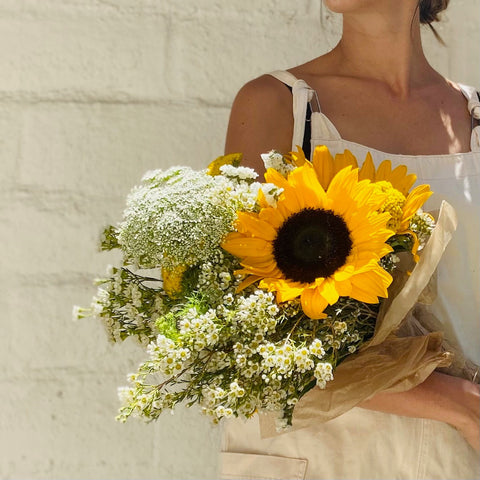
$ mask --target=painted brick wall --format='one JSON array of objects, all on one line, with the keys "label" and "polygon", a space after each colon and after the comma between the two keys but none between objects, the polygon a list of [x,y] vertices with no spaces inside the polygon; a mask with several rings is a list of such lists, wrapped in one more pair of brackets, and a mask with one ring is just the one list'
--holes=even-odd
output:
[{"label": "painted brick wall", "polygon": [[[142,358],[135,344],[108,345],[101,326],[91,321],[71,322],[72,304],[88,304],[94,291],[90,279],[104,272],[105,265],[116,260],[112,254],[99,254],[96,250],[98,235],[104,225],[119,220],[126,194],[147,169],[163,168],[180,163],[200,167],[222,152],[229,108],[236,92],[244,82],[266,71],[293,66],[332,48],[338,36],[339,21],[320,9],[320,0],[182,0],[0,0],[0,237],[1,241],[0,272],[1,332],[0,349],[0,478],[70,479],[159,478],[215,478],[220,433],[194,411],[179,409],[174,417],[166,414],[159,423],[147,425],[135,420],[120,426],[113,419],[118,407],[116,389]],[[447,17],[439,29],[449,47],[440,47],[426,31],[426,49],[434,65],[453,79],[480,86],[480,3],[476,0],[453,0]]]}]

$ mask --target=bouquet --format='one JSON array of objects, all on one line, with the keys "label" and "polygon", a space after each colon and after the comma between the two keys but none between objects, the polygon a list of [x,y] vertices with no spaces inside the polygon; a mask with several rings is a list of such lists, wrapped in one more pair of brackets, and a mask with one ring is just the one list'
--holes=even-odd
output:
[{"label": "bouquet", "polygon": [[185,166],[148,172],[129,195],[123,221],[104,230],[102,249],[121,249],[123,264],[109,268],[106,278],[98,280],[99,290],[90,308],[75,308],[75,317],[95,316],[104,323],[110,339],[116,343],[132,336],[144,347],[146,358],[137,371],[128,375],[128,385],[118,390],[122,403],[117,420],[124,421],[132,415],[152,420],[181,403],[196,405],[215,422],[230,416],[250,417],[257,412],[274,412],[276,429],[283,429],[299,416],[298,426],[302,424],[302,403],[312,401],[324,411],[323,420],[335,417],[381,389],[405,388],[419,382],[439,365],[447,365],[450,357],[441,350],[438,334],[399,338],[394,333],[431,276],[442,252],[427,252],[431,236],[446,223],[438,224],[420,208],[432,193],[428,185],[413,186],[417,178],[403,166],[393,169],[387,160],[376,169],[369,154],[360,169],[355,158],[348,150],[333,157],[326,147],[317,147],[310,163],[300,150],[284,156],[274,151],[262,156],[266,167],[265,182],[258,182],[254,170],[240,166],[241,154],[218,157],[206,170],[195,171]]}]

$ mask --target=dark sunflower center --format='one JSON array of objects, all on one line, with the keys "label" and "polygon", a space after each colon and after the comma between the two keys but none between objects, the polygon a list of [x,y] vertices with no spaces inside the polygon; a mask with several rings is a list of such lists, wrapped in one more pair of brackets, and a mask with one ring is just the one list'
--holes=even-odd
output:
[{"label": "dark sunflower center", "polygon": [[341,217],[328,210],[306,208],[290,216],[279,229],[273,244],[273,252],[278,267],[288,279],[304,283],[310,283],[320,277],[329,277],[339,268],[344,265],[352,247],[352,242],[349,231],[345,222]]}]

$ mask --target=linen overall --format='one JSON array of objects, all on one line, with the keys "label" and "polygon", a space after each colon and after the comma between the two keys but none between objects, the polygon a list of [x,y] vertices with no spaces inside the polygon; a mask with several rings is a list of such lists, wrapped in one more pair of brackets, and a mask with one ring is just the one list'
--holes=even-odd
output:
[{"label": "linen overall", "polygon": [[[426,419],[405,417],[356,408],[324,424],[312,419],[311,427],[261,439],[258,415],[247,421],[236,419],[225,421],[221,461],[221,478],[230,479],[478,479],[480,475],[479,456],[454,428],[444,423]],[[430,309],[443,324],[445,337],[452,343],[460,346],[468,358],[480,365],[480,126],[472,128],[471,151],[467,153],[419,156],[388,154],[341,138],[335,126],[321,111],[314,91],[302,80],[298,80],[288,72],[272,72],[272,75],[292,88],[294,123],[292,150],[303,143],[307,105],[311,104],[311,152],[318,145],[326,145],[334,155],[348,149],[355,155],[360,165],[369,151],[376,166],[384,159],[390,159],[393,167],[403,164],[418,177],[417,182],[429,184],[434,193],[425,206],[426,211],[437,210],[443,198],[455,207],[458,218],[458,228],[441,261],[437,274],[437,296]],[[460,85],[473,121],[480,118],[480,104],[475,89]]]}]

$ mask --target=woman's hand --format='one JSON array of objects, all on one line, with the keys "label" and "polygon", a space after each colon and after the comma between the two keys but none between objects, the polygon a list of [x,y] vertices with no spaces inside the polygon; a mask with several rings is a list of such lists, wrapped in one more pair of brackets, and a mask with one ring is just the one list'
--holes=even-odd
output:
[{"label": "woman's hand", "polygon": [[460,418],[456,425],[454,425],[464,437],[477,452],[480,452],[480,423],[479,419],[480,415],[480,386],[469,382],[463,385],[464,391],[461,396],[463,405],[465,410],[464,415],[464,419]]},{"label": "woman's hand", "polygon": [[431,419],[447,423],[456,428],[476,451],[480,451],[480,387],[466,380],[437,372],[435,372],[422,383],[409,391],[397,393],[380,393],[359,405],[359,407],[405,416]]}]

